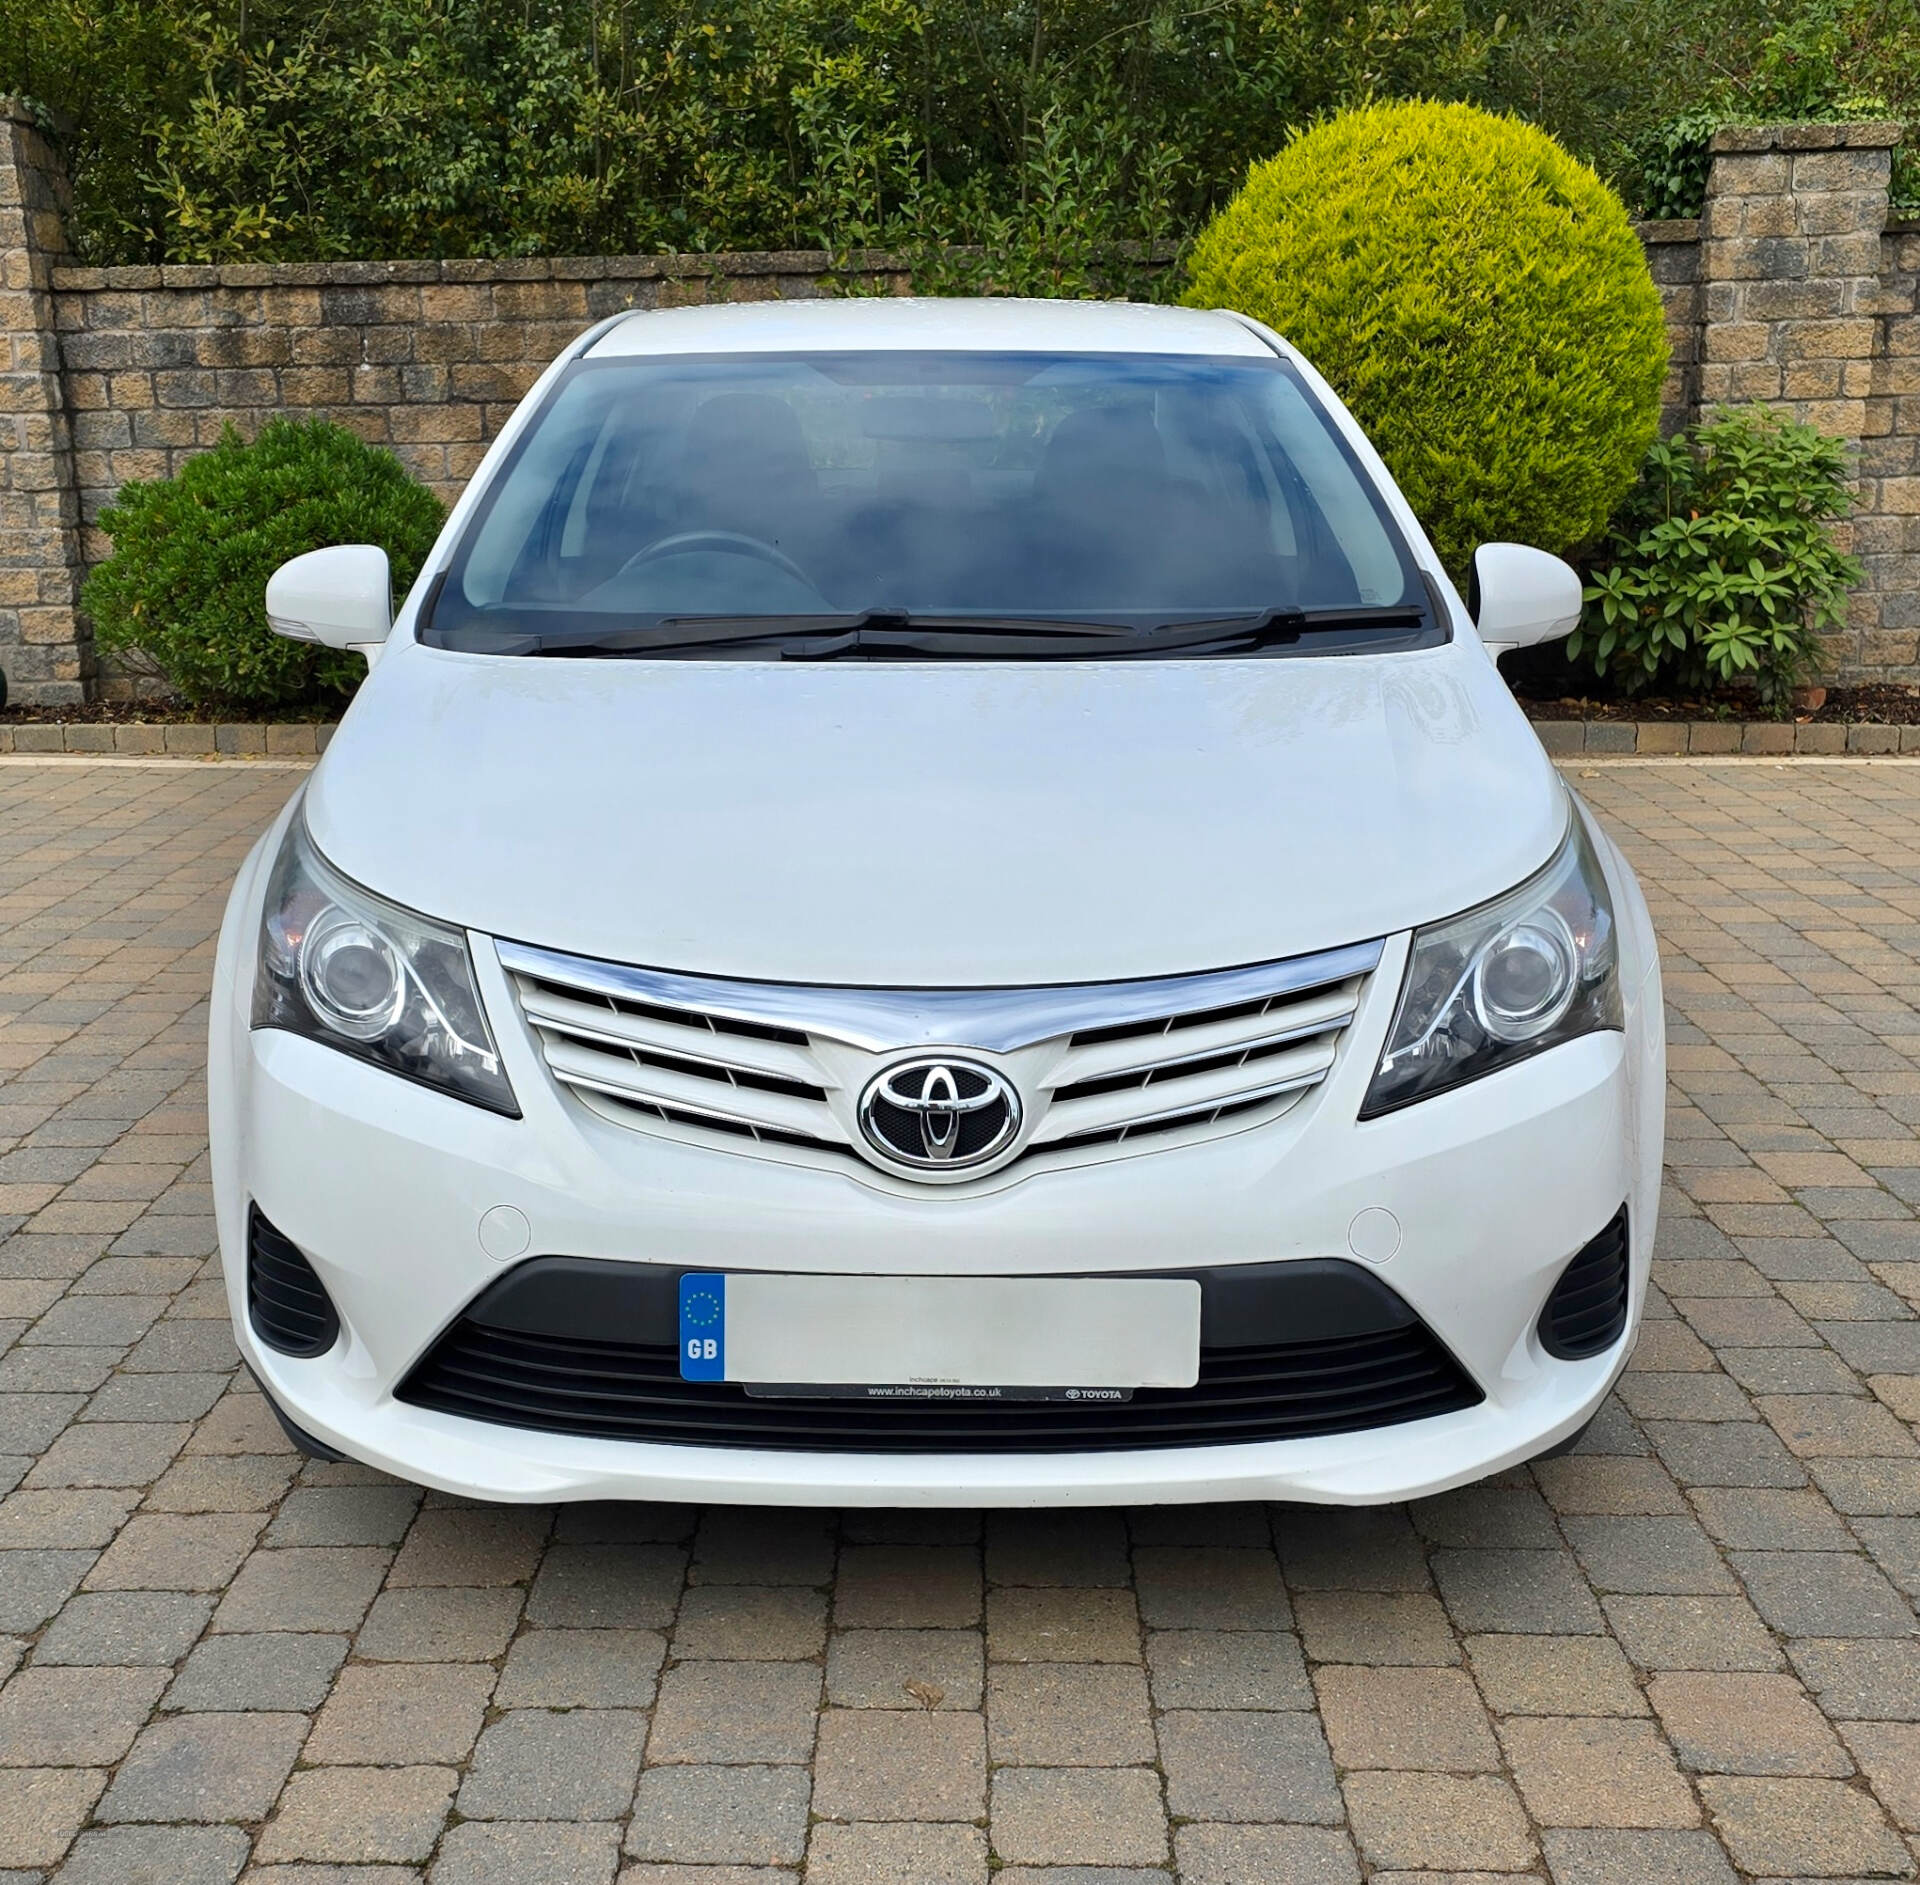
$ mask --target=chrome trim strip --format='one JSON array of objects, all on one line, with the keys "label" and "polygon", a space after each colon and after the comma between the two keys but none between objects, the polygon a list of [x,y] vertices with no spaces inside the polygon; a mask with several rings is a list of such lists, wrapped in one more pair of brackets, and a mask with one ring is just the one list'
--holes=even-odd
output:
[{"label": "chrome trim strip", "polygon": [[[1081,1140],[1097,1142],[1123,1143],[1127,1135],[1142,1127],[1183,1119],[1210,1123],[1221,1110],[1231,1107],[1237,1108],[1311,1089],[1323,1083],[1329,1069],[1324,1067],[1313,1072],[1209,1101],[1187,1104],[1095,1127],[1078,1127],[1068,1120],[1058,1136],[1060,1141]],[[1034,1133],[1022,1157],[1035,1156],[1056,1149],[1057,1140],[1047,1138],[1047,1126],[1057,1117],[1050,1108],[1039,1129]]]},{"label": "chrome trim strip", "polygon": [[828,1139],[776,1119],[727,1110],[716,1105],[675,1096],[654,1094],[637,1087],[625,1086],[585,1073],[555,1071],[555,1079],[572,1088],[586,1090],[641,1111],[650,1107],[716,1120],[758,1135],[762,1131],[784,1134],[819,1145],[823,1150],[854,1152],[854,1148],[842,1141]]},{"label": "chrome trim strip", "polygon": [[[1174,1077],[1179,1068],[1238,1054],[1244,1066],[1246,1057],[1286,1044],[1344,1030],[1352,1022],[1358,1006],[1350,1006],[1322,1021],[1276,1033],[1227,1043],[1195,1053],[1124,1065],[1089,1074],[1080,1073],[1068,1061],[1042,1084],[1055,1100],[1072,1103],[1071,1090],[1078,1085],[1152,1074]],[[1150,1038],[1170,1039],[1164,1035]]]},{"label": "chrome trim strip", "polygon": [[[534,998],[526,988],[515,985],[524,1015],[543,1036],[553,1035],[622,1053],[634,1050],[731,1078],[737,1074],[789,1080],[818,1087],[826,1078],[817,1061],[801,1049],[781,1043],[686,1028],[687,1042],[665,1041],[636,1027],[631,1034],[619,1032],[613,1023],[629,1019],[613,1010],[594,1009],[583,1003],[572,1004],[594,1020],[578,1020],[557,1014],[552,1000]],[[761,1059],[744,1051],[749,1045]]]},{"label": "chrome trim strip", "polygon": [[805,985],[712,978],[609,963],[497,938],[494,945],[504,969],[612,996],[825,1036],[875,1053],[916,1046],[952,1046],[1007,1053],[1076,1031],[1150,1021],[1313,989],[1373,971],[1385,945],[1377,940],[1284,960],[1186,976],[1102,983],[1011,988],[910,990]]}]

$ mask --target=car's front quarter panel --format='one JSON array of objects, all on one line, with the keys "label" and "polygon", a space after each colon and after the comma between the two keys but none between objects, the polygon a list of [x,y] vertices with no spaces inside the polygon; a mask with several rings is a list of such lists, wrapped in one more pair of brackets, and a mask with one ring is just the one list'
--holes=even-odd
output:
[{"label": "car's front quarter panel", "polygon": [[1642,889],[1622,850],[1590,808],[1574,794],[1576,811],[1584,820],[1608,880],[1619,939],[1621,988],[1625,1022],[1625,1064],[1628,1077],[1627,1162],[1632,1181],[1628,1196],[1633,1260],[1631,1329],[1637,1330],[1650,1274],[1663,1183],[1666,1092],[1666,1020],[1657,938]]},{"label": "car's front quarter panel", "polygon": [[208,1101],[209,1147],[216,1222],[234,1327],[244,1351],[251,1339],[246,1310],[246,1214],[252,1180],[253,1085],[254,1043],[250,1024],[252,995],[266,877],[289,824],[299,815],[300,792],[296,792],[242,862],[229,895],[217,941],[208,1029]]}]

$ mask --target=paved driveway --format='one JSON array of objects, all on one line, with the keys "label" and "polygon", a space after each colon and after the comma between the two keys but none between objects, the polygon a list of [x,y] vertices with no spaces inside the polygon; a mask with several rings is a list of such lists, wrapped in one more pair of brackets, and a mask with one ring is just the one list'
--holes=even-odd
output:
[{"label": "paved driveway", "polygon": [[1363,1876],[1529,1874],[1580,1885],[1911,1875],[1920,1813],[1920,1448],[1920,1142],[1920,765],[1623,764],[1579,773],[1640,864],[1665,936],[1673,1027],[1672,1174],[1653,1304],[1632,1372],[1577,1456],[1417,1506],[1352,1513],[1244,1506],[1050,1515],[812,1514],[673,1508],[472,1509],[347,1466],[300,1465],[234,1367],[209,1220],[200,1064],[212,936],[231,869],[295,780],[287,770],[0,764],[0,1677],[0,1880],[309,1885],[608,1885],[743,1885],[744,1881],[982,1885],[996,1860],[1010,1885],[1331,1885]]}]

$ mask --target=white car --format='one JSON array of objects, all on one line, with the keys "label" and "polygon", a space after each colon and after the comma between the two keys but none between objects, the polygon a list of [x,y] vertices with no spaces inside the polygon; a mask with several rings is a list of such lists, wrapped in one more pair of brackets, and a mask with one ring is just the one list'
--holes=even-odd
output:
[{"label": "white car", "polygon": [[1513,544],[1481,548],[1470,614],[1377,455],[1321,378],[1279,336],[1236,314],[1082,302],[840,300],[619,315],[565,350],[501,433],[395,617],[381,551],[342,545],[288,563],[266,595],[279,631],[365,652],[372,669],[330,749],[240,871],[220,940],[211,1032],[212,1169],[239,1348],[299,1444],[473,1498],[1000,1506],[1243,1499],[1373,1502],[1437,1492],[1568,1444],[1624,1367],[1646,1286],[1661,1167],[1664,1047],[1655,937],[1627,863],[1545,757],[1492,657],[1569,628],[1580,592],[1564,563]]}]

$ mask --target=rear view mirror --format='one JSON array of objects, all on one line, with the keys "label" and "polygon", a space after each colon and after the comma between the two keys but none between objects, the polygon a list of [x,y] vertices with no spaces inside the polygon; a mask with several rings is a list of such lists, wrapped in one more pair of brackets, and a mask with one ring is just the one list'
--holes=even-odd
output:
[{"label": "rear view mirror", "polygon": [[279,635],[341,649],[376,647],[385,641],[392,621],[391,578],[387,554],[375,545],[332,546],[298,556],[281,565],[268,581],[264,603],[270,627]]},{"label": "rear view mirror", "polygon": [[955,444],[975,444],[996,438],[998,429],[992,407],[983,399],[905,394],[876,396],[865,401],[860,409],[860,421],[865,437],[886,441],[922,441]]},{"label": "rear view mirror", "polygon": [[1481,545],[1474,554],[1471,606],[1482,641],[1493,655],[1543,642],[1569,634],[1578,623],[1583,605],[1580,578],[1563,560],[1544,551],[1520,544],[1496,542]]}]

